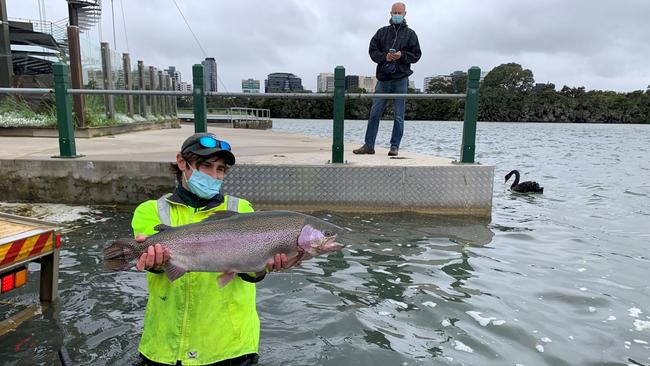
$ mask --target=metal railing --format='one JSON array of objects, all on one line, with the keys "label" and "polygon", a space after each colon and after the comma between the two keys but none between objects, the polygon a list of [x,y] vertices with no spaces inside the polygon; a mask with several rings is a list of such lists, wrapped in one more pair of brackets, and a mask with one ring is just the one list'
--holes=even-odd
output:
[{"label": "metal railing", "polygon": [[334,93],[238,93],[206,92],[203,81],[203,66],[199,64],[193,66],[193,91],[135,90],[69,89],[69,66],[58,62],[53,64],[55,89],[25,88],[0,88],[0,93],[23,94],[45,94],[54,92],[59,133],[60,158],[72,158],[79,157],[76,152],[74,136],[74,129],[70,96],[77,94],[123,95],[193,96],[193,108],[195,132],[207,132],[207,97],[290,98],[314,98],[333,99],[333,130],[332,163],[344,163],[344,158],[344,114],[345,98],[354,98],[367,99],[380,98],[395,99],[399,98],[410,99],[465,99],[464,118],[460,156],[460,163],[474,163],[476,130],[478,111],[480,69],[472,66],[468,71],[467,94],[384,94],[344,93],[345,69],[341,66],[335,67],[335,88]]},{"label": "metal railing", "polygon": [[33,32],[48,34],[52,36],[57,43],[63,44],[67,44],[67,33],[66,29],[67,23],[62,25],[58,22],[43,21],[39,20],[22,18],[12,18],[7,19],[11,22],[11,21],[31,24]]},{"label": "metal railing", "polygon": [[253,121],[266,120],[270,120],[270,109],[253,108],[241,107],[231,107],[227,109],[230,123],[234,123],[234,120],[249,120]]}]

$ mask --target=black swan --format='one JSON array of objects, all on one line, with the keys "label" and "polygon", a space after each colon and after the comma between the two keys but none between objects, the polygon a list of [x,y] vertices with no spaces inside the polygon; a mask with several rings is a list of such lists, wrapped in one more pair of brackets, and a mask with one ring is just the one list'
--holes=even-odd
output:
[{"label": "black swan", "polygon": [[522,193],[543,193],[544,188],[539,186],[538,182],[530,181],[526,181],[519,184],[520,177],[520,173],[516,170],[511,170],[505,177],[504,183],[508,181],[513,174],[515,175],[515,179],[513,183],[510,187],[511,191]]}]

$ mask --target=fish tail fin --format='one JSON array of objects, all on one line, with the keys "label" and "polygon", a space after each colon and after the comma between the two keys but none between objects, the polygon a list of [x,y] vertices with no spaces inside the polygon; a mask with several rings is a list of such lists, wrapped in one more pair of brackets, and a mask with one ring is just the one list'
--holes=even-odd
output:
[{"label": "fish tail fin", "polygon": [[167,262],[164,266],[164,271],[166,274],[170,282],[174,281],[185,274],[188,270],[180,266],[170,263],[172,262]]},{"label": "fish tail fin", "polygon": [[104,259],[104,268],[116,271],[127,270],[133,266],[138,255],[134,250],[134,241],[129,239],[119,239],[114,241],[111,245],[103,249]]}]

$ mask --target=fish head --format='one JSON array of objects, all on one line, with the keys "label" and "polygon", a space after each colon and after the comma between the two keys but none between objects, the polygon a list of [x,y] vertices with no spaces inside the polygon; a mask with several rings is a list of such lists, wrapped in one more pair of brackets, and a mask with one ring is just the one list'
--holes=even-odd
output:
[{"label": "fish head", "polygon": [[306,259],[329,252],[340,251],[345,245],[335,241],[344,233],[344,229],[329,222],[311,217],[305,221],[298,238],[298,250],[303,253],[303,258]]}]

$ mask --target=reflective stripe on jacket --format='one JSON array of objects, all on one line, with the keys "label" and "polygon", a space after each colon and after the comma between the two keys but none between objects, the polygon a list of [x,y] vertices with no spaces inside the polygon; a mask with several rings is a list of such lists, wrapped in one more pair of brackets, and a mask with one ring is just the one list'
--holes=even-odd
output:
[{"label": "reflective stripe on jacket", "polygon": [[[144,329],[138,351],[152,361],[167,364],[175,364],[180,360],[183,365],[203,365],[258,352],[260,326],[256,308],[255,285],[236,277],[224,288],[219,288],[217,281],[218,273],[189,272],[172,283],[168,279],[164,273],[155,273],[147,272],[147,281],[149,293],[144,322]],[[214,212],[229,209],[228,202],[235,197],[225,196],[222,204],[207,210],[196,209],[177,202],[167,200],[169,211],[169,224],[173,227],[202,221]],[[152,229],[163,221],[159,218],[159,203],[155,200],[149,200],[139,205],[134,212],[132,227],[135,235],[139,234],[152,235],[157,232]],[[237,212],[253,212],[250,202],[238,198]]]}]

